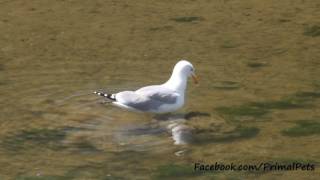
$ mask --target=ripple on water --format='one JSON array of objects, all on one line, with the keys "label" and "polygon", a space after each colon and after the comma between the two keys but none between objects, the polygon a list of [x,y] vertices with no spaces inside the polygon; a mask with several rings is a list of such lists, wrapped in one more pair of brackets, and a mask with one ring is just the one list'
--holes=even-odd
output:
[{"label": "ripple on water", "polygon": [[193,139],[192,128],[184,124],[173,123],[169,125],[168,128],[171,129],[172,135],[172,139],[174,140],[174,144],[177,145],[181,145],[188,144],[192,143]]},{"label": "ripple on water", "polygon": [[113,142],[114,142],[120,146],[123,150],[146,151],[152,150],[157,151],[165,150],[169,147],[167,147],[169,141],[167,140],[170,138],[163,138],[167,136],[168,136],[167,129],[164,127],[156,123],[149,123],[147,124],[132,124],[121,127],[116,130],[114,130],[112,134]]}]

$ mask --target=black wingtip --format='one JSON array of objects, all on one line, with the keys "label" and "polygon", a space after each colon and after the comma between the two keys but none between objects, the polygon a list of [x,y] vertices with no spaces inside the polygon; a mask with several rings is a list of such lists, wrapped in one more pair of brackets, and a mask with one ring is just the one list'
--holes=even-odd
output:
[{"label": "black wingtip", "polygon": [[111,100],[115,101],[117,99],[115,99],[113,94],[109,94],[95,91],[93,93],[103,97],[105,97]]}]

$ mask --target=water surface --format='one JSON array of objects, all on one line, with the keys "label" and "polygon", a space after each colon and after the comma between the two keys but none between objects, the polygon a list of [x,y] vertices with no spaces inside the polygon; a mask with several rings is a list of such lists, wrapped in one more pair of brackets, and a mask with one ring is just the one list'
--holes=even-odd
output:
[{"label": "water surface", "polygon": [[[193,179],[257,179],[317,179],[320,171],[237,172],[193,173],[194,162],[252,164],[269,161],[282,163],[307,162],[319,164],[320,160],[319,142],[320,56],[320,3],[316,1],[188,1],[107,1],[63,0],[59,1],[39,0],[26,1],[2,0],[0,4],[0,128],[0,179],[166,179],[170,178]],[[183,109],[166,117],[127,112],[112,106],[93,94],[95,90],[115,92],[163,82],[168,79],[173,66],[179,59],[188,59],[193,63],[201,79],[199,87],[189,83],[186,104]],[[186,126],[192,137],[183,145],[175,145],[169,126],[174,124]]]}]

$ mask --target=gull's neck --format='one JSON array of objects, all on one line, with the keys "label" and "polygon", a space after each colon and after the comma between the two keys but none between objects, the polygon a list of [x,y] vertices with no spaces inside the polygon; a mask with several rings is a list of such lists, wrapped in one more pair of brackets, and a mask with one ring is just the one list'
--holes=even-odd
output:
[{"label": "gull's neck", "polygon": [[163,84],[166,86],[166,87],[176,91],[179,93],[185,94],[184,93],[186,89],[187,83],[187,79],[188,77],[180,71],[175,69],[174,69],[171,76],[167,82]]}]

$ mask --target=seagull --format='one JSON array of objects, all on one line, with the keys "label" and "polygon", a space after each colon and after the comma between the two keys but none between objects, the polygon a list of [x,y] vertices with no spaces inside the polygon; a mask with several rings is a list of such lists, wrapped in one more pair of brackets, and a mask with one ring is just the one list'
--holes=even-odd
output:
[{"label": "seagull", "polygon": [[171,76],[168,81],[160,85],[154,85],[143,87],[135,91],[124,91],[112,94],[100,92],[95,91],[94,93],[100,96],[102,96],[112,101],[112,104],[126,110],[138,112],[157,113],[167,113],[175,111],[181,108],[184,104],[185,95],[185,91],[187,86],[187,81],[190,76],[193,78],[195,84],[198,84],[198,80],[195,74],[195,70],[192,64],[186,60],[180,60],[174,67]]}]

